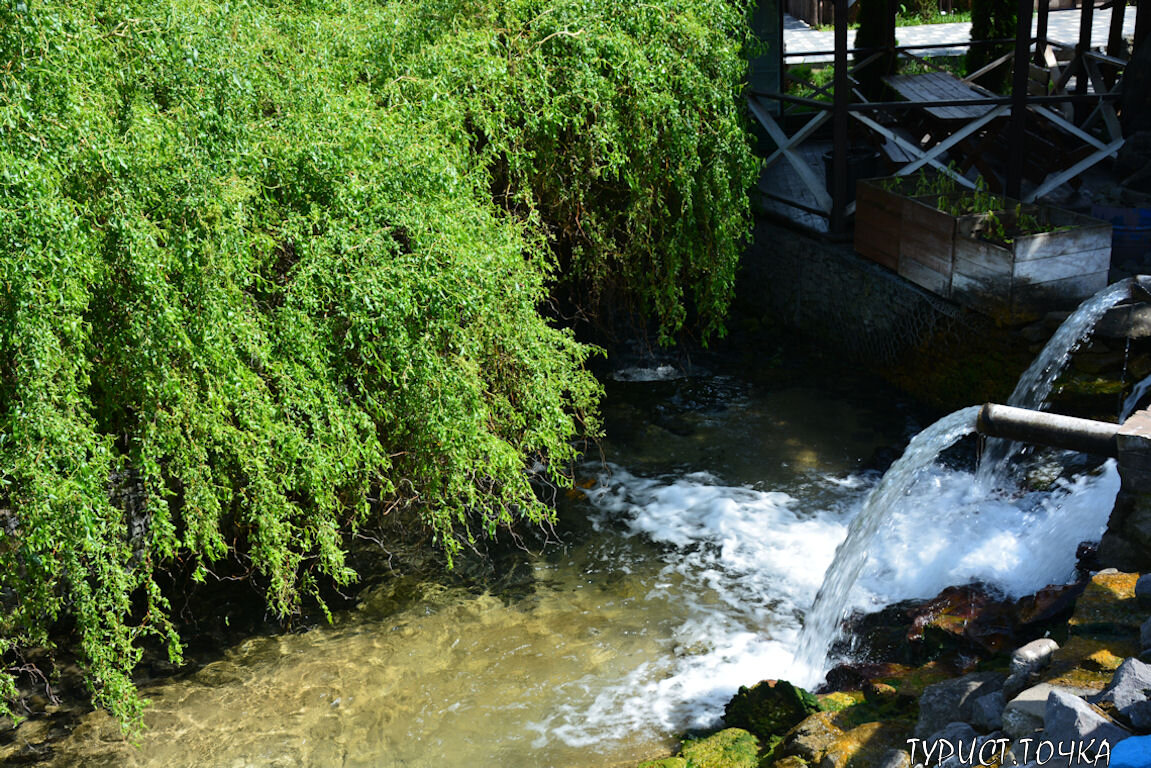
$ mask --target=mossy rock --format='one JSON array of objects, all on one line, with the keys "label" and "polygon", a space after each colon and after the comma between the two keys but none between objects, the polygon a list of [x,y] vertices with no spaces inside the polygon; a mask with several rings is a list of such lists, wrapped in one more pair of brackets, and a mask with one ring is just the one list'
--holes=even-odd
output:
[{"label": "mossy rock", "polygon": [[820,695],[817,697],[821,710],[828,712],[837,712],[860,703],[864,700],[864,694],[860,691],[839,691]]},{"label": "mossy rock", "polygon": [[688,763],[686,759],[682,757],[669,757],[665,758],[646,761],[638,765],[637,768],[688,768]]},{"label": "mossy rock", "polygon": [[771,763],[771,768],[809,768],[809,764],[800,757],[792,755],[782,758]]},{"label": "mossy rock", "polygon": [[801,688],[795,686],[786,681],[765,680],[749,688],[742,686],[725,708],[724,720],[728,726],[745,729],[765,741],[780,737],[810,714],[820,711],[820,704],[817,698]]},{"label": "mossy rock", "polygon": [[813,765],[819,765],[823,755],[831,746],[844,736],[845,731],[837,722],[843,716],[842,712],[820,712],[807,717],[787,734],[779,749],[781,754],[798,757]]},{"label": "mossy rock", "polygon": [[680,753],[692,768],[759,768],[759,741],[749,732],[740,728],[727,728],[703,739],[687,741]]},{"label": "mossy rock", "polygon": [[910,669],[903,677],[883,679],[881,681],[895,686],[901,696],[916,698],[921,695],[927,686],[953,678],[958,674],[952,666],[938,661],[932,661],[919,667]]},{"label": "mossy rock", "polygon": [[1139,627],[1146,616],[1137,606],[1134,590],[1139,574],[1131,573],[1099,573],[1093,577],[1077,600],[1073,614],[1068,623],[1072,635],[1087,635],[1110,634],[1138,636]]},{"label": "mossy rock", "polygon": [[1050,665],[1043,676],[1043,682],[1075,688],[1100,690],[1109,683],[1114,672],[1125,658],[1137,655],[1139,650],[1134,636],[1129,638],[1119,637],[1092,637],[1073,635],[1054,653]]},{"label": "mossy rock", "polygon": [[871,722],[851,729],[827,749],[820,763],[821,767],[838,768],[855,768],[878,765],[887,751],[894,748],[904,748],[910,730],[895,723]]}]

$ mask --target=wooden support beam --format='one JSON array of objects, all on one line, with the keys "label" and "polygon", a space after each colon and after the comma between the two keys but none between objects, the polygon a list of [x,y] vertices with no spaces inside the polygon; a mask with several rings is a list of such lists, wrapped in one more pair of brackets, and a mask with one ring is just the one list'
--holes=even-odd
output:
[{"label": "wooden support beam", "polygon": [[1132,51],[1138,49],[1142,42],[1151,32],[1151,0],[1139,0],[1136,7],[1136,18]]},{"label": "wooden support beam", "polygon": [[1111,4],[1111,21],[1106,51],[1109,56],[1116,57],[1122,57],[1124,52],[1124,43],[1123,28],[1126,5],[1126,0],[1119,0]]},{"label": "wooden support beam", "polygon": [[1048,29],[1050,0],[1037,0],[1036,44],[1034,61],[1036,65],[1046,66],[1046,58],[1048,46],[1047,35]]},{"label": "wooden support beam", "polygon": [[[1076,48],[1076,56],[1073,69],[1076,79],[1075,92],[1080,95],[1086,94],[1088,86],[1088,76],[1086,64],[1086,55],[1091,49],[1091,37],[1093,22],[1094,0],[1081,0],[1082,5],[1079,38]],[[1077,103],[1075,107],[1077,122],[1082,122],[1083,108]]]},{"label": "wooden support beam", "polygon": [[1032,202],[1054,190],[1064,183],[1079,175],[1106,157],[1113,155],[1124,145],[1124,138],[1120,138],[1102,149],[1095,152],[1078,163],[1063,171],[1049,176],[1044,182],[1031,193],[1022,200],[1025,202]]},{"label": "wooden support beam", "polygon": [[1027,108],[1030,42],[1032,0],[1017,0],[1017,20],[1013,78],[1011,115],[1009,131],[1009,152],[1006,185],[1006,196],[1018,199],[1021,195],[1021,188],[1025,155]]},{"label": "wooden support beam", "polygon": [[848,132],[848,114],[847,107],[851,98],[851,89],[848,77],[848,0],[834,0],[834,36],[835,42],[833,111],[832,115],[833,125],[832,198],[830,230],[833,234],[843,233],[847,227],[846,221]]},{"label": "wooden support beam", "polygon": [[757,97],[753,96],[748,99],[749,108],[779,149],[771,156],[777,160],[781,157],[789,162],[805,186],[815,199],[819,208],[827,215],[832,210],[832,201],[825,188],[824,182],[820,179],[803,158],[792,147],[797,143],[795,139],[787,137],[768,110],[760,104]]},{"label": "wooden support beam", "polygon": [[915,158],[914,165],[909,164],[898,170],[895,175],[908,175],[924,165],[930,165],[936,170],[954,179],[963,186],[974,190],[976,185],[965,177],[958,173],[935,158],[935,153],[926,153],[918,146],[913,144],[886,127],[871,119],[861,114],[852,112],[852,117],[892,143],[910,156]]}]

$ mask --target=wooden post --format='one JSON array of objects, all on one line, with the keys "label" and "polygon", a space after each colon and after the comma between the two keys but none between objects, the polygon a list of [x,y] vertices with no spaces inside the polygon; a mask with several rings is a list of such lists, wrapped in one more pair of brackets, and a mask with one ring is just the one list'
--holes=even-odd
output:
[{"label": "wooden post", "polygon": [[[1081,18],[1079,39],[1076,48],[1076,66],[1075,70],[1076,84],[1075,93],[1081,95],[1086,94],[1089,80],[1086,64],[1085,54],[1091,49],[1091,37],[1093,21],[1094,0],[1082,0]],[[1076,102],[1076,108],[1077,118],[1079,113],[1086,105],[1082,102]]]},{"label": "wooden post", "polygon": [[[1027,88],[1030,62],[1029,58],[1032,0],[1017,0],[1017,25],[1015,47],[1011,114],[1009,130],[1009,156],[1006,185],[1006,193],[1008,197],[1019,199],[1021,195],[1021,190],[1026,140],[1027,98]],[[1086,5],[1094,0],[1086,0]]]},{"label": "wooden post", "polygon": [[1143,40],[1151,31],[1151,0],[1139,0],[1136,7],[1136,18],[1132,51],[1137,50]]},{"label": "wooden post", "polygon": [[1036,25],[1036,47],[1034,61],[1037,66],[1046,66],[1046,61],[1045,56],[1048,43],[1047,39],[1049,16],[1049,10],[1050,0],[1038,0],[1037,18]]},{"label": "wooden post", "polygon": [[1111,9],[1111,20],[1107,48],[1107,54],[1116,57],[1122,57],[1124,52],[1123,49],[1123,26],[1125,18],[1125,12],[1126,4],[1125,0],[1121,0],[1112,4]]},{"label": "wooden post", "polygon": [[895,55],[894,50],[896,43],[896,17],[898,10],[897,0],[887,0],[886,4],[887,10],[886,16],[888,21],[885,31],[885,44],[892,59],[891,63],[892,67],[891,71],[883,74],[892,74],[897,71],[895,67]]},{"label": "wooden post", "polygon": [[848,0],[835,0],[834,17],[834,80],[833,119],[832,206],[829,230],[838,235],[846,230],[847,166],[848,138],[848,106],[851,96],[848,74]]}]

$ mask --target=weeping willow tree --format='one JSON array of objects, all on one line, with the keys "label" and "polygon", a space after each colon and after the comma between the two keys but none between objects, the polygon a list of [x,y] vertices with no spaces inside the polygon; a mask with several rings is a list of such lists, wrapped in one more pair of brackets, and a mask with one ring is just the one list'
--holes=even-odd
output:
[{"label": "weeping willow tree", "polygon": [[[346,558],[347,538],[381,509],[406,508],[448,558],[479,538],[551,518],[533,491],[533,477],[564,485],[580,439],[596,435],[597,384],[584,368],[591,350],[540,314],[552,290],[563,281],[596,295],[610,285],[654,317],[668,338],[694,313],[705,333],[721,329],[741,239],[749,229],[746,192],[755,173],[735,100],[742,76],[743,8],[714,0],[660,0],[635,7],[602,0],[249,1],[157,0],[28,1],[0,6],[0,544],[0,652],[7,663],[22,649],[74,643],[95,701],[132,725],[141,711],[131,678],[145,642],[157,642],[179,661],[182,645],[160,574],[180,567],[201,581],[228,569],[259,584],[275,614],[289,616],[325,584],[355,580]],[[17,693],[10,667],[0,678],[6,715]]]}]

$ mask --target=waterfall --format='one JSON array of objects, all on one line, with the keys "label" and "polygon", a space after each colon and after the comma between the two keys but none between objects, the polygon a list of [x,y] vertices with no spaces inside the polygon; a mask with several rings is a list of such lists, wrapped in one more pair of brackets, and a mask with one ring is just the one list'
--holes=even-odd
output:
[{"label": "waterfall", "polygon": [[822,670],[822,665],[842,619],[848,596],[868,558],[868,547],[883,521],[916,480],[920,473],[935,462],[940,452],[974,431],[980,406],[971,406],[944,417],[914,437],[900,459],[893,464],[878,484],[868,495],[861,510],[852,522],[845,539],[838,548],[806,620],[799,639],[796,662],[803,675],[818,676]]},{"label": "waterfall", "polygon": [[[1082,303],[1060,326],[1018,381],[1007,402],[1008,405],[1035,410],[1044,410],[1056,379],[1062,372],[1072,353],[1089,335],[1103,315],[1122,300],[1130,298],[1135,287],[1147,287],[1136,278],[1128,278],[1106,287]],[[1012,461],[1021,449],[1022,445],[1005,439],[988,438],[976,475],[976,482],[988,491],[1002,486],[1006,481]]]},{"label": "waterfall", "polygon": [[[915,482],[919,474],[935,462],[940,452],[974,430],[979,406],[971,406],[948,415],[914,437],[902,458],[894,464],[868,496],[835,555],[804,624],[795,656],[795,678],[809,684],[821,677],[829,648],[838,634],[850,593],[868,559],[868,549],[877,532]],[[1044,409],[1053,386],[1074,351],[1089,335],[1102,316],[1122,300],[1131,298],[1137,289],[1151,296],[1151,278],[1140,276],[1113,283],[1085,301],[1061,325],[1029,367],[1020,377],[1008,401],[1009,405],[1036,410]],[[989,439],[975,475],[976,486],[986,492],[1004,486],[1009,480],[1009,469],[1021,446],[1008,440]],[[1133,406],[1151,385],[1143,381],[1124,406]]]}]

